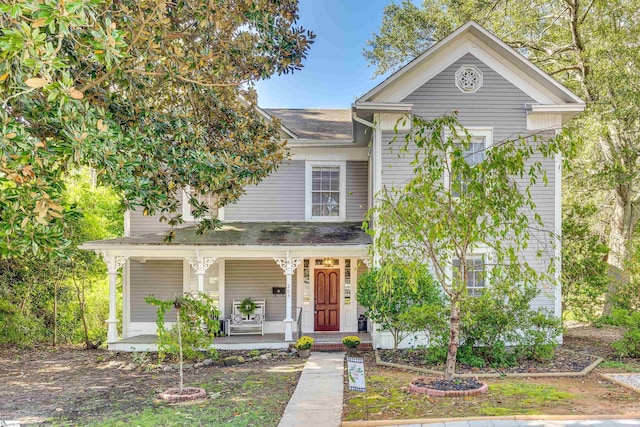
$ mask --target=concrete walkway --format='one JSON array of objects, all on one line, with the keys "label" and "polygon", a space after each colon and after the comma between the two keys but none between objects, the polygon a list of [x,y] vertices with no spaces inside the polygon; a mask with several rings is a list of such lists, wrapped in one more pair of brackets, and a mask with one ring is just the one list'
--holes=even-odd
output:
[{"label": "concrete walkway", "polygon": [[341,423],[343,400],[343,386],[344,352],[312,352],[304,367],[296,388],[287,406],[278,427],[297,427],[301,426],[314,427],[339,427]]}]

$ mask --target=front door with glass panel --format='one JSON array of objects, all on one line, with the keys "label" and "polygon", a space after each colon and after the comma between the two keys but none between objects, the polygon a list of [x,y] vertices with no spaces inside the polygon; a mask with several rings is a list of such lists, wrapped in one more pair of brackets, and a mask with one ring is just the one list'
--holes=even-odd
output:
[{"label": "front door with glass panel", "polygon": [[319,269],[315,269],[315,292],[314,331],[340,331],[340,293],[339,270]]}]

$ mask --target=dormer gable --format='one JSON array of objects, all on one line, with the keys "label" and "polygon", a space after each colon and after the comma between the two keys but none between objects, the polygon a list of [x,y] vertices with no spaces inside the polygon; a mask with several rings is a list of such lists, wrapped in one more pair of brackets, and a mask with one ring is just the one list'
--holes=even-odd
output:
[{"label": "dormer gable", "polygon": [[[534,102],[526,106],[529,114],[556,114],[561,116],[563,124],[585,108],[584,101],[523,56],[474,21],[469,21],[359,98],[354,105],[355,111],[390,111],[400,105],[411,106],[406,101],[407,97],[460,59],[470,54],[529,96]],[[466,70],[460,69],[454,83],[459,87],[471,84],[473,80],[478,78],[473,69]],[[473,88],[469,87],[468,91],[472,94]]]}]

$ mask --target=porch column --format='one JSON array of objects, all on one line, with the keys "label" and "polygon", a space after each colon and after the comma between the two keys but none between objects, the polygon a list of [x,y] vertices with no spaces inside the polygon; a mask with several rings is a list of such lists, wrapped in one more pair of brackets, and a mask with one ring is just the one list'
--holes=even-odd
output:
[{"label": "porch column", "polygon": [[109,318],[105,321],[108,325],[108,343],[115,343],[118,339],[117,325],[116,308],[116,300],[117,296],[116,289],[117,272],[126,261],[129,258],[125,256],[119,256],[109,255],[105,250],[101,253],[106,264],[109,277]]},{"label": "porch column", "polygon": [[198,277],[198,292],[204,293],[204,276],[209,267],[216,261],[217,257],[203,257],[196,251],[196,257],[188,257],[186,258],[191,267],[194,269]]},{"label": "porch column", "polygon": [[286,253],[286,258],[282,258],[274,257],[274,259],[278,265],[282,268],[286,277],[286,318],[284,319],[285,327],[285,341],[293,341],[293,326],[294,320],[292,317],[292,275],[303,259],[301,258],[292,258],[288,250]]}]

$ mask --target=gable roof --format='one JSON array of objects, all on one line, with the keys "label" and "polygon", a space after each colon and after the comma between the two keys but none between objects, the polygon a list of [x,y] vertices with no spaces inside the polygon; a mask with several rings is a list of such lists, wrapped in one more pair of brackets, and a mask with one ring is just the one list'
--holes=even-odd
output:
[{"label": "gable roof", "polygon": [[350,109],[264,109],[267,113],[280,119],[282,125],[293,133],[297,139],[326,140],[337,140],[352,141],[352,115]]},{"label": "gable roof", "polygon": [[396,72],[357,100],[355,104],[376,102],[381,103],[387,102],[396,103],[400,102],[410,94],[467,53],[471,53],[539,103],[544,105],[573,104],[579,109],[584,106],[584,101],[519,53],[474,21],[469,21]]}]

